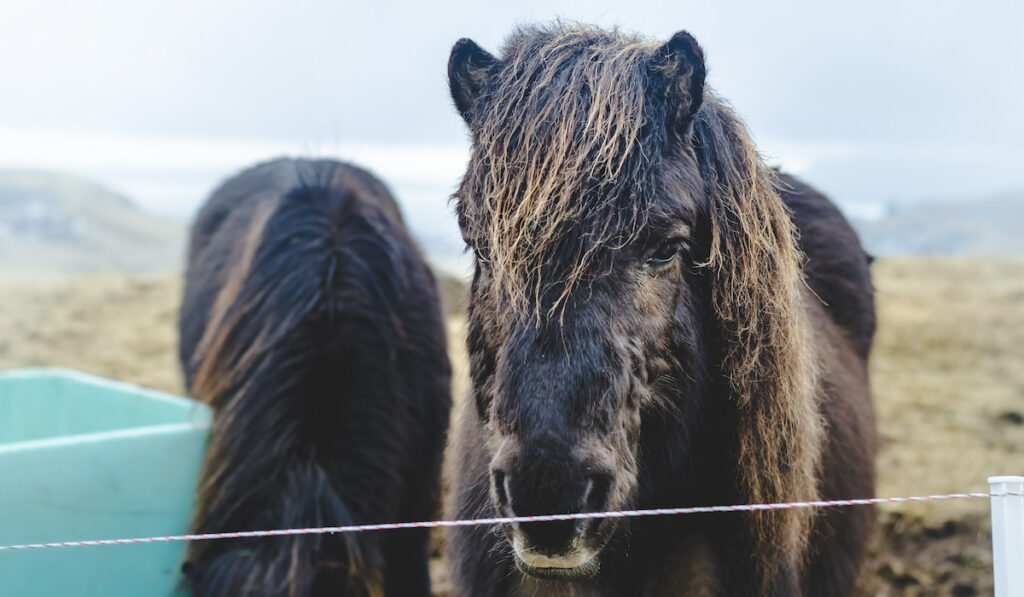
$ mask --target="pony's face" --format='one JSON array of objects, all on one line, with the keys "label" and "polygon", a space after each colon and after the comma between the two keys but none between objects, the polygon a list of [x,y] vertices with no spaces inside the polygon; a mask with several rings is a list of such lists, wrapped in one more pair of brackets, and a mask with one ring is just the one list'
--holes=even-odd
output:
[{"label": "pony's face", "polygon": [[[453,96],[474,135],[473,156],[457,197],[460,227],[477,260],[471,291],[468,340],[475,400],[488,437],[491,500],[500,516],[519,516],[616,510],[635,506],[641,472],[640,432],[645,417],[677,415],[679,395],[697,400],[706,376],[704,329],[709,316],[707,288],[700,264],[706,257],[708,226],[702,182],[688,136],[703,93],[704,67],[700,48],[683,32],[662,46],[632,42],[623,46],[590,32],[569,32],[556,39],[529,38],[538,45],[518,47],[515,38],[500,61],[466,39],[455,46],[449,68]],[[504,525],[520,571],[542,578],[579,579],[597,574],[603,550],[619,524],[610,519]]]},{"label": "pony's face", "polygon": [[[693,228],[678,221],[654,226],[650,238],[618,250],[599,279],[567,293],[565,306],[548,317],[514,316],[505,288],[495,283],[494,264],[479,259],[472,284],[469,336],[473,380],[478,407],[489,434],[491,497],[501,516],[617,510],[634,507],[642,458],[639,452],[641,422],[646,416],[676,416],[676,397],[698,401],[705,376],[704,343],[707,298],[696,261]],[[618,524],[607,519],[572,522],[529,523],[504,527],[521,570],[532,575],[553,578],[580,578],[597,572],[598,555]]]}]

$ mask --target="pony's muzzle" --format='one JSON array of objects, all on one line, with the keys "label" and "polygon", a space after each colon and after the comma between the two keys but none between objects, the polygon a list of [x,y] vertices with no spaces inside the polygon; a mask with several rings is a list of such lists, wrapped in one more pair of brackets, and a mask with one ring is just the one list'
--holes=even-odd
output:
[{"label": "pony's muzzle", "polygon": [[[534,516],[552,514],[572,514],[586,512],[600,512],[607,508],[611,484],[611,475],[599,473],[565,475],[566,469],[561,467],[557,472],[546,466],[538,470],[528,470],[520,467],[513,472],[499,467],[492,470],[492,496],[497,511],[503,516]],[[506,526],[506,531],[519,559],[533,568],[568,569],[575,568],[587,562],[598,551],[588,546],[587,533],[599,522],[591,519],[525,522]]]}]

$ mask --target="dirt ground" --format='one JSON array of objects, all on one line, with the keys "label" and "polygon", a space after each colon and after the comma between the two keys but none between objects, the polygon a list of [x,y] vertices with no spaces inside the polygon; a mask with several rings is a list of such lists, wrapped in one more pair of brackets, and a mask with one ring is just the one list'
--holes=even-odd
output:
[{"label": "dirt ground", "polygon": [[[872,380],[880,434],[878,496],[899,496],[986,490],[986,475],[1024,473],[1024,260],[958,260],[886,259],[873,265],[878,295],[879,325],[872,365]],[[176,275],[137,277],[104,275],[46,280],[0,279],[0,368],[44,365],[70,367],[173,392],[182,391],[176,356],[176,309],[182,286]],[[959,500],[879,507],[879,526],[860,585],[861,595],[983,595],[992,593],[988,505],[984,499]],[[452,352],[457,396],[466,388],[466,361],[463,348],[464,319],[459,309],[460,285],[447,282]],[[444,594],[444,563],[433,561],[439,592]]]}]

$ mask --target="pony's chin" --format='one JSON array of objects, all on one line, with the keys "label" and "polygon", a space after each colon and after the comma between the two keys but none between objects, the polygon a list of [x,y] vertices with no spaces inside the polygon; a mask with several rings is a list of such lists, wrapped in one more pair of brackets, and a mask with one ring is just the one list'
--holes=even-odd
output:
[{"label": "pony's chin", "polygon": [[597,554],[578,566],[568,568],[564,567],[539,567],[528,564],[517,554],[515,554],[515,562],[518,569],[523,573],[532,577],[549,580],[574,581],[582,581],[595,577],[600,569],[600,560]]}]

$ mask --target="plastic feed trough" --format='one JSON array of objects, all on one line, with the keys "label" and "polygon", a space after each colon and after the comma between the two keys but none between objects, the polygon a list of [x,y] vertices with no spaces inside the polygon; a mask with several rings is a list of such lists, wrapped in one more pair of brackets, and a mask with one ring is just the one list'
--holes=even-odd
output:
[{"label": "plastic feed trough", "polygon": [[[0,545],[181,534],[188,530],[198,478],[207,443],[211,416],[210,408],[195,401],[71,371],[45,369],[0,372]],[[64,548],[0,552],[0,596],[94,595],[107,597],[178,595],[184,542],[145,544]]]}]

